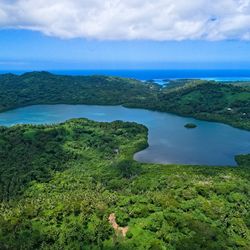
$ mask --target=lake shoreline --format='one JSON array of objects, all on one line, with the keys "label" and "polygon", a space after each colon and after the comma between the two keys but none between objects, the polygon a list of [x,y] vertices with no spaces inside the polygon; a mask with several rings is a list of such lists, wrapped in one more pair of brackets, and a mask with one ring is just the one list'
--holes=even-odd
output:
[{"label": "lake shoreline", "polygon": [[239,126],[225,122],[210,118],[210,119],[202,117],[203,116],[194,116],[181,113],[168,111],[169,112],[162,111],[155,109],[146,108],[140,107],[135,107],[124,104],[117,104],[113,105],[107,104],[98,104],[78,103],[63,103],[59,102],[57,103],[44,103],[32,104],[22,105],[15,107],[8,108],[3,110],[0,110],[0,114],[3,113],[21,108],[29,107],[29,106],[48,105],[80,105],[99,106],[120,106],[125,108],[134,109],[149,110],[147,111],[157,112],[165,114],[170,114],[186,118],[192,118],[201,121],[205,121],[209,122],[218,123],[230,126],[230,127],[238,129],[245,131],[250,131],[250,128],[246,127]]},{"label": "lake shoreline", "polygon": [[[17,124],[54,124],[63,122],[70,119],[79,118],[86,118],[91,120],[108,122],[116,120],[134,122],[145,125],[149,130],[148,139],[149,147],[136,153],[135,159],[140,162],[167,164],[202,165],[211,166],[237,166],[235,159],[235,155],[250,153],[246,149],[246,141],[248,137],[250,141],[250,132],[232,127],[218,122],[204,121],[188,117],[184,117],[174,114],[143,109],[128,108],[121,105],[88,105],[74,104],[72,105],[62,104],[43,105],[33,105],[15,109],[0,114],[0,123],[4,126],[11,126]],[[198,127],[194,130],[188,130],[183,126],[187,123],[197,123]],[[222,135],[225,134],[232,134],[232,142],[238,142],[234,145],[231,141]],[[203,141],[208,142],[205,150]],[[220,157],[227,159],[226,161],[221,161]],[[209,159],[211,154],[213,159]],[[208,132],[208,138],[205,136]]]}]

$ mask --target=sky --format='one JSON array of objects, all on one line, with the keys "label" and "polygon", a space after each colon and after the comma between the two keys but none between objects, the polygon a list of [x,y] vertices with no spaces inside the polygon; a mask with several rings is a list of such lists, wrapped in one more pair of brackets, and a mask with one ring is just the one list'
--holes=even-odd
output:
[{"label": "sky", "polygon": [[90,69],[250,69],[250,0],[124,0],[0,0],[0,70],[15,69],[27,70]]}]

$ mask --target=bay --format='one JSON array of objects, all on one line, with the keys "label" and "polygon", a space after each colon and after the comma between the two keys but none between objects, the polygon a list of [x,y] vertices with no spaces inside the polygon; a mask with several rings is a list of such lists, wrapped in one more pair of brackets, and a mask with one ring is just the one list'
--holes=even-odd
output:
[{"label": "bay", "polygon": [[[70,105],[59,104],[61,105],[35,105],[8,111],[0,114],[0,125],[5,126],[11,126],[17,124],[50,124],[62,122],[72,118],[86,118],[97,121],[109,121],[119,120],[136,122],[148,126],[149,132],[148,136],[149,148],[135,154],[134,159],[141,162],[171,164],[169,163],[180,164],[190,164],[218,166],[221,165],[227,165],[236,166],[234,156],[238,154],[243,154],[250,153],[250,132],[238,129],[224,124],[213,122],[202,121],[191,118],[183,117],[171,114],[139,109],[131,109],[120,106]],[[198,127],[194,129],[188,129],[183,126],[187,123],[195,123]]]}]

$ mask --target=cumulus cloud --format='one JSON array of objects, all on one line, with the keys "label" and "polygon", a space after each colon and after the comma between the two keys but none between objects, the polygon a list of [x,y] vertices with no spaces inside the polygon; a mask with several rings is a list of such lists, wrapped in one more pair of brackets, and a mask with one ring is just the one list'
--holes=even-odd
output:
[{"label": "cumulus cloud", "polygon": [[139,0],[31,0],[0,0],[0,28],[24,29],[38,31],[50,36],[54,36],[67,39],[74,38],[85,38],[105,40],[133,40],[138,39],[157,40],[161,41],[168,40],[184,40],[188,39],[215,40],[235,39],[250,40],[250,0]]}]

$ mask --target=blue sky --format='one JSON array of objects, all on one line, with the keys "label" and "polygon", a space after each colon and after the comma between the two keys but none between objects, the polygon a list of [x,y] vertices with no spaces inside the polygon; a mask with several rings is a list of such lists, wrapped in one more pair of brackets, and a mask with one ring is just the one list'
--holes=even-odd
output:
[{"label": "blue sky", "polygon": [[248,0],[221,0],[216,4],[209,0],[193,0],[189,3],[183,0],[157,0],[153,2],[148,0],[128,0],[124,1],[112,0],[97,0],[93,1],[87,0],[54,0],[53,2],[46,0],[33,1],[29,0],[1,0],[0,5],[0,70],[17,69],[29,70],[70,69],[250,69],[250,4]]},{"label": "blue sky", "polygon": [[247,41],[152,41],[105,41],[91,40],[82,38],[66,39],[46,36],[39,32],[20,30],[2,30],[0,33],[0,69],[4,70],[9,69],[108,69],[184,69],[214,69],[250,69],[250,43]]}]

